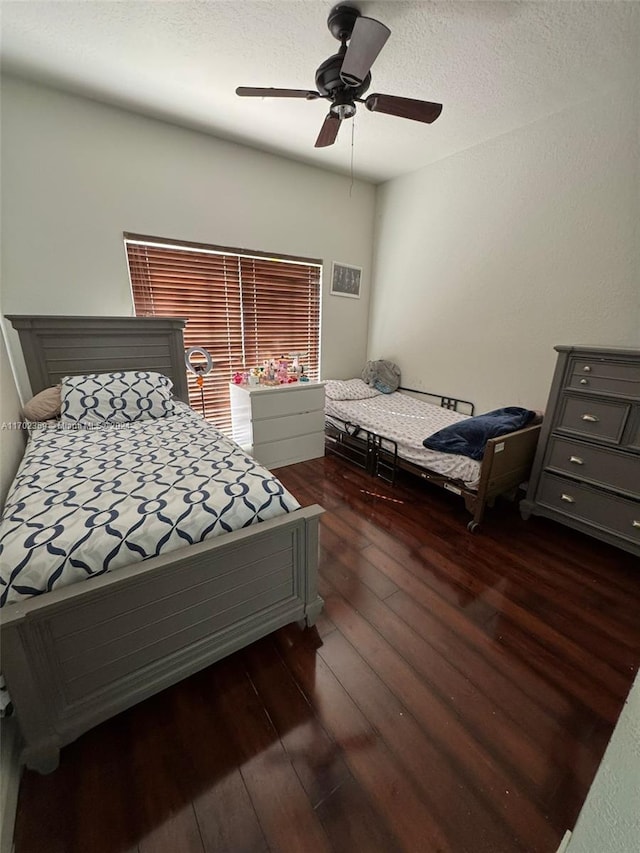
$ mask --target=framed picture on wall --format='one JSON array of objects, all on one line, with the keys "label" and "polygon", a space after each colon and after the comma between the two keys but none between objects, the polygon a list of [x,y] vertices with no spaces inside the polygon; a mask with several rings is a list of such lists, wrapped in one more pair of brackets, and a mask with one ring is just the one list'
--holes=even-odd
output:
[{"label": "framed picture on wall", "polygon": [[353,298],[360,298],[361,277],[362,269],[358,267],[341,263],[333,262],[332,269],[331,294]]}]

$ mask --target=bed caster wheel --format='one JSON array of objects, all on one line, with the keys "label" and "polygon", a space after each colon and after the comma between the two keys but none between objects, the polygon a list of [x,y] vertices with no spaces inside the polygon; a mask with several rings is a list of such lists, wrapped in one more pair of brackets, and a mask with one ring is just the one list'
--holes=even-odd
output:
[{"label": "bed caster wheel", "polygon": [[471,533],[475,533],[478,529],[480,525],[475,521],[473,520],[469,522],[467,526],[467,530]]}]

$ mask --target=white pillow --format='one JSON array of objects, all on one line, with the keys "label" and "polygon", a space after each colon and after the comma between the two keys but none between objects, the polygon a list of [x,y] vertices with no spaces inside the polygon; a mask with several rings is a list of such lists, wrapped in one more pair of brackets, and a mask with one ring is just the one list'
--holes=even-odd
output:
[{"label": "white pillow", "polygon": [[83,425],[129,423],[145,419],[158,419],[174,413],[171,380],[159,373],[144,371],[130,371],[67,377],[62,378],[62,391],[61,422]]},{"label": "white pillow", "polygon": [[361,400],[379,396],[380,392],[366,383],[360,378],[356,378],[348,380],[327,380],[325,383],[325,394],[328,399],[338,401],[357,400]]}]

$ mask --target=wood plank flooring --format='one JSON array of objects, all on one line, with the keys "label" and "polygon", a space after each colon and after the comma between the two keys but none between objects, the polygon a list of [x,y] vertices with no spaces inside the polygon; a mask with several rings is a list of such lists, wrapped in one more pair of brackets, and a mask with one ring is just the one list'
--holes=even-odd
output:
[{"label": "wood plank flooring", "polygon": [[477,535],[466,532],[467,515],[457,497],[406,477],[394,489],[328,457],[279,470],[279,476],[303,504],[319,503],[327,509],[321,523],[321,591],[326,606],[314,630],[289,626],[96,728],[63,750],[60,768],[47,778],[26,771],[21,786],[15,836],[17,853],[245,853],[263,851],[363,853],[555,853],[566,828],[572,829],[640,662],[640,567],[632,556],[544,519],[520,520],[516,505],[498,501]]}]

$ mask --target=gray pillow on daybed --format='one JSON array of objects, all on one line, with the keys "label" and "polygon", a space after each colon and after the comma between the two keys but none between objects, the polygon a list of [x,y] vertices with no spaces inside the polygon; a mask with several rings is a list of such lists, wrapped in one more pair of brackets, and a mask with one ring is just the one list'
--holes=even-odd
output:
[{"label": "gray pillow on daybed", "polygon": [[394,363],[388,360],[382,359],[374,361],[367,361],[362,373],[362,380],[382,393],[388,394],[396,391],[400,384],[401,371],[399,367]]},{"label": "gray pillow on daybed", "polygon": [[524,428],[537,416],[537,412],[518,407],[505,407],[472,417],[446,427],[423,440],[423,444],[426,448],[442,452],[464,455],[476,460],[482,460],[488,439],[500,436]]}]

